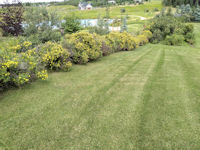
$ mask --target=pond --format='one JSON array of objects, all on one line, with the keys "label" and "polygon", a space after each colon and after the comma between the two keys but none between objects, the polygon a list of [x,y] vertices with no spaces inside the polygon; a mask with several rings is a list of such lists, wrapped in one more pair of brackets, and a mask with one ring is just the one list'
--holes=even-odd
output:
[{"label": "pond", "polygon": [[[97,26],[98,24],[98,19],[82,19],[80,20],[81,26],[85,27],[92,26]],[[109,19],[108,21],[108,25],[109,24],[113,23],[113,19]],[[107,21],[106,19],[105,21]]]},{"label": "pond", "polygon": [[[98,19],[80,19],[80,22],[81,26],[86,27],[90,27],[88,26],[93,27],[98,25]],[[120,29],[120,27],[113,27],[109,26],[109,30],[112,31],[119,31]],[[59,24],[58,22],[58,26],[53,26],[53,29],[59,29],[61,25],[61,24],[65,22],[65,20],[62,20]],[[115,19],[110,19],[106,20],[107,19],[103,20],[108,22],[108,24],[112,24],[114,20]],[[25,23],[21,24],[24,26],[22,27],[26,27],[28,25]],[[47,24],[51,25],[51,22],[47,22]],[[37,25],[40,26],[43,24],[41,23],[39,24]]]}]

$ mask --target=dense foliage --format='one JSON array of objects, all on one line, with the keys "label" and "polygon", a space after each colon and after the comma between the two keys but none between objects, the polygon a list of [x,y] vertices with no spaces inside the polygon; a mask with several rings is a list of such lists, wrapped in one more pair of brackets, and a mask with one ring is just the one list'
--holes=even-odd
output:
[{"label": "dense foliage", "polygon": [[40,46],[39,49],[38,53],[41,59],[42,65],[43,63],[45,67],[50,70],[54,70],[59,71],[57,70],[67,71],[71,68],[72,64],[69,59],[70,53],[66,50],[60,45],[56,43],[48,42],[43,45]]},{"label": "dense foliage", "polygon": [[[104,6],[108,5],[108,0],[82,0],[83,2],[87,2],[91,3],[94,7]],[[78,6],[78,5],[80,1],[81,0],[68,0],[63,2],[57,3],[55,4],[57,5],[69,5]],[[132,4],[136,1],[132,0],[115,0],[116,2],[116,4],[121,5],[123,5],[127,3],[130,4]]]},{"label": "dense foliage", "polygon": [[21,44],[17,44],[17,45],[13,47],[9,47],[8,49],[0,51],[0,90],[7,88],[11,86],[19,86],[29,82],[35,79],[39,78],[44,80],[48,78],[47,72],[43,66],[39,63],[36,57],[35,49],[30,49],[31,43],[29,42],[25,42]]},{"label": "dense foliage", "polygon": [[84,64],[88,62],[89,61],[95,60],[101,57],[102,56],[101,47],[101,43],[99,39],[98,35],[94,34],[91,34],[87,32],[82,31],[82,32],[72,34],[71,36],[66,36],[67,48],[70,49],[72,56],[74,64],[75,63]]},{"label": "dense foliage", "polygon": [[30,82],[36,79],[40,79],[45,80],[49,77],[48,76],[47,70],[52,70],[57,71],[61,70],[63,71],[67,71],[71,68],[72,64],[69,58],[70,54],[67,50],[62,48],[62,46],[56,43],[48,42],[39,46],[35,48],[32,48],[32,43],[27,41],[21,43],[19,42],[14,46],[10,46],[0,50],[0,90],[2,90],[12,86],[17,87]]},{"label": "dense foliage", "polygon": [[23,32],[22,21],[23,23],[23,15],[24,9],[22,4],[20,3],[16,4],[7,4],[3,5],[1,9],[0,10],[0,27],[3,31],[3,34],[6,35],[12,35],[17,36]]},{"label": "dense foliage", "polygon": [[119,32],[112,32],[106,35],[101,36],[94,33],[90,33],[85,31],[75,33],[66,35],[62,42],[63,48],[60,44],[53,42],[48,42],[35,46],[30,42],[21,40],[17,40],[17,42],[14,42],[0,51],[0,90],[13,86],[18,87],[37,79],[47,80],[48,74],[47,70],[56,71],[62,70],[63,71],[69,71],[72,66],[71,62],[82,64],[86,64],[87,62],[96,60],[103,56],[119,51],[128,51],[133,50],[139,46],[146,44],[153,34],[149,31],[143,31],[139,36],[134,36],[126,32],[121,33]]},{"label": "dense foliage", "polygon": [[67,0],[63,2],[56,3],[56,5],[69,5],[78,6],[80,0]]},{"label": "dense foliage", "polygon": [[84,64],[90,61],[96,60],[97,59],[101,57],[102,55],[105,56],[115,52],[122,51],[129,51],[133,50],[139,46],[141,46],[149,42],[149,40],[152,36],[152,33],[149,31],[143,31],[140,35],[136,36],[131,35],[130,33],[125,32],[119,33],[121,32],[112,32],[108,34],[101,36],[94,33],[91,34],[91,33],[84,31],[69,35],[65,35],[65,39],[62,41],[63,47],[64,47],[70,50],[71,56],[72,59],[74,63]]},{"label": "dense foliage", "polygon": [[192,8],[190,5],[191,4],[189,4],[185,5],[177,6],[175,16],[177,17],[181,17],[182,20],[187,22],[194,21],[200,21],[200,8],[199,6],[195,7]]},{"label": "dense foliage", "polygon": [[121,33],[115,32],[111,32],[111,33],[105,36],[105,38],[108,42],[108,44],[111,48],[113,50],[116,52],[119,51],[130,51],[135,49],[136,47],[136,43],[134,37],[130,34],[126,32]]},{"label": "dense foliage", "polygon": [[25,22],[24,33],[32,43],[36,45],[40,43],[44,43],[48,41],[59,41],[61,37],[61,36],[60,32],[56,31],[57,27],[59,27],[60,21],[59,23],[58,17],[56,13],[49,13],[45,7],[28,7],[25,14]]},{"label": "dense foliage", "polygon": [[88,27],[89,32],[91,33],[95,33],[101,35],[105,35],[109,33],[109,24],[107,20],[100,18],[99,17],[97,24],[97,26],[92,27]]},{"label": "dense foliage", "polygon": [[190,4],[191,6],[195,6],[200,4],[200,1],[198,0],[163,0],[163,4],[166,6],[174,6],[186,4]]},{"label": "dense foliage", "polygon": [[[150,30],[153,34],[152,39],[151,37],[151,42],[153,43],[157,43],[166,39],[167,35],[168,39],[174,37],[174,38],[176,37],[177,39],[177,36],[176,35],[182,35],[184,37],[184,41],[189,43],[192,44],[194,43],[194,35],[193,31],[194,31],[193,25],[189,24],[186,24],[182,22],[178,19],[176,17],[172,16],[162,15],[164,16],[159,16],[151,20],[147,26],[146,29]],[[177,34],[173,36],[171,37],[169,37],[169,36],[174,35],[172,34]],[[178,36],[178,37],[182,37],[180,36]],[[166,43],[168,43],[167,41]]]},{"label": "dense foliage", "polygon": [[82,27],[81,27],[80,23],[79,18],[74,15],[76,14],[71,14],[73,15],[67,15],[64,19],[64,23],[62,25],[63,29],[64,27],[64,32],[67,33],[74,33],[80,30],[81,30]]},{"label": "dense foliage", "polygon": [[167,35],[165,41],[163,42],[167,45],[182,45],[184,41],[184,36],[183,35],[173,34],[171,35]]}]

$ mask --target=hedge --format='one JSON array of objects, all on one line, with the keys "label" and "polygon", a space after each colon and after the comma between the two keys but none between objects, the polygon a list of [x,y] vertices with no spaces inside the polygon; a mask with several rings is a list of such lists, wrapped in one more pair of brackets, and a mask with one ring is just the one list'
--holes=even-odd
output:
[{"label": "hedge", "polygon": [[[152,33],[149,31],[143,31],[139,36],[134,36],[130,34],[125,32],[121,33],[116,32],[112,32],[104,36],[101,36],[94,33],[92,34],[86,31],[83,31],[69,35],[66,35],[62,42],[62,45],[57,43],[52,42],[48,42],[44,44],[33,47],[31,42],[26,41],[22,42],[18,42],[15,46],[10,46],[0,50],[0,91],[10,87],[19,87],[27,83],[29,83],[37,79],[47,80],[48,76],[48,70],[53,71],[69,71],[72,66],[71,60],[73,63],[85,64],[88,62],[96,60],[103,56],[105,56],[115,52],[122,51],[130,51],[134,50],[138,47],[143,45],[147,43],[152,36]],[[189,25],[187,30],[190,30]]]}]

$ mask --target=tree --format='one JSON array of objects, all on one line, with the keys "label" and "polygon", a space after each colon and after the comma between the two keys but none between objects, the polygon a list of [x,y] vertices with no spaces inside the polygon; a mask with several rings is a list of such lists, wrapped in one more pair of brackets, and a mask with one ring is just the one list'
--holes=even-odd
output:
[{"label": "tree", "polygon": [[195,21],[200,21],[200,7],[197,7],[195,11],[194,10],[194,15]]},{"label": "tree", "polygon": [[2,28],[4,36],[10,34],[16,36],[20,35],[23,31],[22,23],[23,21],[23,17],[24,9],[22,3],[18,2],[20,3],[14,4],[4,4],[0,12],[0,28]]},{"label": "tree", "polygon": [[121,32],[123,32],[128,31],[127,24],[127,16],[124,16],[122,20]]},{"label": "tree", "polygon": [[106,5],[106,18],[109,19],[110,19],[110,9],[109,5]]},{"label": "tree", "polygon": [[63,29],[64,27],[64,32],[67,33],[74,33],[80,30],[81,30],[81,25],[78,17],[76,16],[74,15],[76,14],[70,14],[72,15],[67,15],[64,19],[65,22],[62,24]]},{"label": "tree", "polygon": [[[31,40],[33,43],[37,44],[37,42],[41,42],[44,43],[48,41],[56,41],[60,40],[61,35],[60,32],[56,32],[56,28],[59,28],[60,24],[60,22],[56,13],[55,12],[51,13],[49,13],[45,7],[28,7],[26,11],[25,18],[25,24],[24,31],[24,35],[31,38]],[[33,42],[36,40],[39,40],[35,42]]]},{"label": "tree", "polygon": [[200,4],[200,1],[198,0],[163,0],[163,4],[166,6],[174,6],[181,5],[185,4],[183,5],[190,4],[190,6],[196,6]]}]

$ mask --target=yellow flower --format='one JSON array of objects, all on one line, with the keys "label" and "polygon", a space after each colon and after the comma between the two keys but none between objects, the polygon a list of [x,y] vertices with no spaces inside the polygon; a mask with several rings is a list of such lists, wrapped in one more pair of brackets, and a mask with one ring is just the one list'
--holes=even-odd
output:
[{"label": "yellow flower", "polygon": [[23,44],[23,45],[25,48],[29,48],[32,44],[31,42],[25,41]]}]

